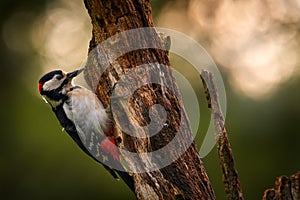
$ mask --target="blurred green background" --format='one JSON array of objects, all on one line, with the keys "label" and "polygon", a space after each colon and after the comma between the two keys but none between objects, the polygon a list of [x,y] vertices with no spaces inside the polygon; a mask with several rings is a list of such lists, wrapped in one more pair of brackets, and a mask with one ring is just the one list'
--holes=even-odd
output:
[{"label": "blurred green background", "polygon": [[[289,175],[300,170],[300,94],[299,59],[300,1],[285,1],[280,0],[270,1],[236,1],[226,0],[220,1],[178,0],[174,1],[152,0],[153,16],[157,26],[171,28],[189,35],[202,44],[218,65],[224,79],[227,96],[227,126],[244,194],[246,199],[261,199],[264,190],[274,185],[275,178],[281,175]],[[0,143],[0,194],[3,199],[92,199],[133,199],[133,196],[124,183],[116,181],[99,165],[82,153],[66,134],[62,132],[58,122],[48,106],[42,100],[37,93],[37,81],[42,74],[52,69],[59,67],[67,71],[78,67],[86,59],[88,44],[91,34],[91,27],[88,16],[82,1],[42,0],[34,0],[22,1],[0,1],[0,56],[1,122],[2,127]],[[225,199],[216,149],[214,149],[203,161],[218,199]],[[200,130],[197,136],[198,147],[200,146],[201,130],[205,131],[209,118],[205,106],[204,96],[200,96],[204,113],[201,118]],[[195,88],[200,87],[199,79],[194,78],[192,73],[185,73]],[[171,61],[176,68],[184,68],[183,64],[175,58]]]}]

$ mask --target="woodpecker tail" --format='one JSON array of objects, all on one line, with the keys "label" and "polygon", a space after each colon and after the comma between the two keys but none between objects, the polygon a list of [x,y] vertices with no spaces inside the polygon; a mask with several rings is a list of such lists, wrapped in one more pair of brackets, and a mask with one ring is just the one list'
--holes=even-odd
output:
[{"label": "woodpecker tail", "polygon": [[135,190],[133,177],[126,172],[122,171],[117,171],[118,174],[127,185],[133,192],[134,194],[135,192]]},{"label": "woodpecker tail", "polygon": [[[118,178],[120,177],[132,191],[134,194],[135,192],[134,183],[133,178],[128,172],[127,173],[123,167],[120,162],[116,162],[113,164],[117,165],[121,169],[123,168],[124,170],[124,171],[113,169],[108,166],[104,164],[102,164],[107,171],[116,179],[120,179]],[[97,162],[99,162],[98,160]]]}]

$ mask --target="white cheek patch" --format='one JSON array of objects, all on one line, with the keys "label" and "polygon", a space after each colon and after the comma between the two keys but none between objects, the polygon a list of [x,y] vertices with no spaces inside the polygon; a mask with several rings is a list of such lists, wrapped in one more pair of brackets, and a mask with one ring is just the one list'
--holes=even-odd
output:
[{"label": "white cheek patch", "polygon": [[65,79],[57,80],[55,75],[53,78],[45,83],[44,82],[43,89],[45,91],[49,91],[53,90],[57,88],[61,85],[64,80]]}]

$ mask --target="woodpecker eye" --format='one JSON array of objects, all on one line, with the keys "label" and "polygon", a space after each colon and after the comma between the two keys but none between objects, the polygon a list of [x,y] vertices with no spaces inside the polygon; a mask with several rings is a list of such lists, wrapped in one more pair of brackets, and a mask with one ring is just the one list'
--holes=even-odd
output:
[{"label": "woodpecker eye", "polygon": [[57,80],[60,80],[64,77],[62,75],[58,75],[56,76]]}]

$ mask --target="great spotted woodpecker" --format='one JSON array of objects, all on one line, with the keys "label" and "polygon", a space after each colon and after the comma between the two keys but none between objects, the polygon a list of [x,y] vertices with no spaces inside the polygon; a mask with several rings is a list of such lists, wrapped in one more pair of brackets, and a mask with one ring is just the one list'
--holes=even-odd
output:
[{"label": "great spotted woodpecker", "polygon": [[[113,133],[114,129],[109,114],[98,99],[96,95],[89,90],[81,86],[73,85],[72,79],[84,70],[80,69],[72,72],[66,73],[61,70],[55,70],[46,74],[39,80],[38,89],[43,98],[51,107],[61,125],[70,136],[85,153],[100,163],[111,173],[113,177],[118,178],[117,173],[122,178],[134,193],[134,186],[132,176],[125,171],[120,161],[120,157],[118,149],[115,144]],[[110,166],[116,166],[117,170],[111,168]]]}]

